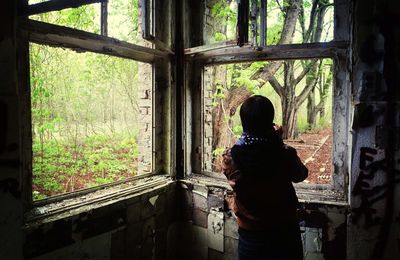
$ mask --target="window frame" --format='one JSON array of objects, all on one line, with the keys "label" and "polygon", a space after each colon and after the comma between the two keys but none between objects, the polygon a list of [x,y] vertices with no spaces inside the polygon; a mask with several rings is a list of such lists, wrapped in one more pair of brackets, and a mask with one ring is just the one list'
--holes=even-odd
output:
[{"label": "window frame", "polygon": [[[54,0],[28,6],[27,0],[21,0],[19,10],[19,16],[17,20],[18,51],[17,64],[18,71],[21,76],[17,86],[20,98],[20,112],[21,116],[20,125],[24,126],[21,132],[22,153],[21,182],[24,207],[27,222],[48,217],[56,212],[61,215],[77,205],[85,206],[94,202],[93,200],[88,200],[82,203],[86,194],[97,192],[104,189],[108,196],[100,196],[102,201],[108,201],[113,198],[120,198],[122,193],[127,195],[139,192],[153,186],[159,185],[166,181],[173,174],[170,167],[171,161],[166,159],[170,157],[172,140],[165,142],[168,131],[167,127],[172,116],[167,112],[171,110],[171,103],[168,99],[172,81],[166,74],[171,72],[171,57],[173,53],[170,48],[171,42],[170,35],[162,37],[168,41],[164,42],[152,34],[150,41],[153,48],[144,47],[106,36],[71,28],[28,19],[28,15],[70,8],[77,8],[83,5],[108,1],[100,0],[75,0],[73,7],[68,3],[72,1]],[[151,173],[132,177],[127,179],[50,197],[42,200],[32,201],[32,133],[30,83],[29,45],[31,43],[79,51],[90,52],[152,64],[152,161],[153,169]],[[171,10],[161,12],[161,8],[155,9],[155,3],[163,4],[158,0],[146,0],[146,4],[151,4],[152,13],[162,13],[157,22],[152,18],[152,26],[154,35],[158,33],[158,25],[171,18]],[[76,199],[76,205],[60,206],[56,209],[44,212],[37,209],[71,199]],[[133,188],[126,188],[125,184],[131,184]],[[167,116],[166,120],[161,117],[163,113]],[[167,152],[158,152],[164,147]],[[164,106],[154,106],[161,102]],[[140,181],[149,178],[148,182]],[[99,202],[99,198],[95,198],[96,202]],[[102,19],[102,32],[104,24]],[[40,6],[45,8],[35,9]],[[112,190],[108,194],[106,190]]]},{"label": "window frame", "polygon": [[[255,48],[249,44],[239,48],[230,41],[207,45],[196,46],[185,50],[186,58],[193,67],[201,72],[192,76],[186,89],[192,89],[190,99],[195,101],[189,111],[199,111],[189,115],[192,127],[186,129],[187,133],[192,133],[193,143],[190,149],[187,153],[187,157],[193,167],[186,167],[187,176],[206,176],[219,179],[224,178],[222,174],[204,171],[203,144],[204,127],[203,110],[203,71],[205,66],[256,61],[293,60],[319,58],[331,58],[334,64],[333,111],[339,111],[332,114],[332,125],[335,126],[333,133],[332,162],[332,184],[310,184],[300,183],[295,186],[300,201],[311,202],[321,202],[342,205],[348,205],[349,171],[350,167],[349,150],[351,140],[350,129],[350,118],[351,84],[350,80],[351,32],[351,14],[352,10],[349,2],[345,0],[334,0],[334,38],[331,42],[321,43],[289,44],[266,46]],[[195,82],[201,79],[201,85]],[[201,130],[196,132],[196,128]],[[200,89],[195,91],[196,87]]]}]

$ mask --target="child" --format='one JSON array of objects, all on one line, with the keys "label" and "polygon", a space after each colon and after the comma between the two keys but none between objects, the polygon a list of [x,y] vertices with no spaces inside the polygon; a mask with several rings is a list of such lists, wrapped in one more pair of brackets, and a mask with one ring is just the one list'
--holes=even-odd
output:
[{"label": "child", "polygon": [[227,202],[236,215],[239,228],[239,259],[268,259],[281,260],[303,259],[302,246],[299,227],[296,217],[296,212],[298,201],[292,182],[300,182],[307,178],[308,171],[298,157],[295,149],[284,144],[280,134],[280,129],[273,124],[274,110],[272,103],[265,97],[257,95],[247,99],[241,106],[240,113],[243,129],[243,133],[234,146],[223,154],[223,171],[233,189],[233,200]]}]

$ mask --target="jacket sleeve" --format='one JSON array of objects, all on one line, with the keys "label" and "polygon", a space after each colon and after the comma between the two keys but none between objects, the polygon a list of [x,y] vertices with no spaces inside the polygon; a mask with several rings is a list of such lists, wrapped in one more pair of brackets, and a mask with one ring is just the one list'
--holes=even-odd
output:
[{"label": "jacket sleeve", "polygon": [[227,178],[230,185],[233,189],[235,191],[236,186],[236,182],[237,182],[240,176],[240,172],[234,162],[232,158],[231,151],[231,149],[227,149],[223,154],[222,159],[222,167],[223,173]]},{"label": "jacket sleeve", "polygon": [[305,180],[308,176],[308,170],[307,168],[302,162],[298,156],[296,150],[292,147],[285,145],[286,160],[288,169],[287,169],[290,175],[290,177],[291,181],[296,183]]}]

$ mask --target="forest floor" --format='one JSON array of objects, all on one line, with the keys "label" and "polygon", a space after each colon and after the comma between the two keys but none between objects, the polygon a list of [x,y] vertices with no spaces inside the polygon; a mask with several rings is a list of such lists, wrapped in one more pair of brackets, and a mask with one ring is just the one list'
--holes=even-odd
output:
[{"label": "forest floor", "polygon": [[305,164],[309,170],[309,176],[304,182],[308,183],[319,184],[327,184],[331,183],[332,167],[332,129],[331,127],[323,129],[317,130],[306,133],[301,134],[297,140],[286,140],[285,143],[295,148],[298,154],[301,159]]}]

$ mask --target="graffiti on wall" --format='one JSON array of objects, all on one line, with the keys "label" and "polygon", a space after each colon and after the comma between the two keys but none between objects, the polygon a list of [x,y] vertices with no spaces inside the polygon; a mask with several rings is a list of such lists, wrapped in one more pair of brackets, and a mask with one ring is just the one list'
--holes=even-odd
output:
[{"label": "graffiti on wall", "polygon": [[[387,173],[386,159],[374,160],[378,152],[377,149],[366,147],[362,147],[360,150],[359,166],[360,172],[353,189],[352,194],[355,196],[359,196],[361,201],[359,207],[353,209],[353,220],[356,224],[362,215],[365,217],[365,227],[368,228],[374,225],[381,224],[381,220],[379,216],[377,216],[377,210],[373,206],[378,202],[383,200],[387,197],[389,186],[389,182],[381,185],[374,185],[374,179],[380,175],[384,175],[380,177],[385,178]],[[395,183],[400,183],[400,178],[396,178]],[[399,175],[400,171],[399,170],[395,170],[396,175]]]},{"label": "graffiti on wall", "polygon": [[[393,163],[387,158],[388,153],[385,153],[385,158],[377,159],[378,155],[378,149],[367,147],[360,147],[359,168],[360,172],[352,191],[353,196],[361,198],[359,206],[353,209],[353,222],[358,223],[361,217],[364,216],[364,228],[370,228],[377,225],[379,228],[377,244],[375,244],[371,259],[380,259],[389,238],[391,222],[394,211],[394,190],[396,186],[400,181],[400,171],[393,167]],[[384,208],[378,208],[377,202],[384,202]],[[379,184],[378,180],[385,180],[384,184]],[[400,240],[398,240],[399,245],[400,250]]]}]

